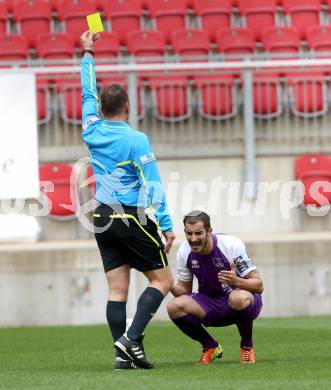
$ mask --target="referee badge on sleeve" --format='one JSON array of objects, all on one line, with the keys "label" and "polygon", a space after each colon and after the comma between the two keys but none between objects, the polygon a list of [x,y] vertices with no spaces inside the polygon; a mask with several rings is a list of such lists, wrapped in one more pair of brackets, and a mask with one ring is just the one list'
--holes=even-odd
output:
[{"label": "referee badge on sleeve", "polygon": [[140,157],[141,163],[144,165],[149,163],[153,161],[156,161],[156,159],[154,155],[154,153],[148,153],[150,154],[146,154]]},{"label": "referee badge on sleeve", "polygon": [[84,122],[82,126],[84,131],[85,129],[86,131],[87,127],[88,127],[92,124],[100,119],[98,116],[91,116],[87,118]]}]

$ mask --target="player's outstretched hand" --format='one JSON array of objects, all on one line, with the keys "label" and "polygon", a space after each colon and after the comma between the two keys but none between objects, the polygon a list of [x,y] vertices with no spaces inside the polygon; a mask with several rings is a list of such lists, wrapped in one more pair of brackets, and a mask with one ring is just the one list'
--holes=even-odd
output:
[{"label": "player's outstretched hand", "polygon": [[168,253],[170,253],[169,252],[176,237],[174,233],[172,232],[162,232],[162,233],[166,240],[165,248],[165,252]]},{"label": "player's outstretched hand", "polygon": [[86,31],[81,35],[80,40],[81,44],[84,50],[93,50],[93,45],[94,41],[100,39],[101,37],[102,36],[98,33],[96,33],[96,34],[89,31]]}]

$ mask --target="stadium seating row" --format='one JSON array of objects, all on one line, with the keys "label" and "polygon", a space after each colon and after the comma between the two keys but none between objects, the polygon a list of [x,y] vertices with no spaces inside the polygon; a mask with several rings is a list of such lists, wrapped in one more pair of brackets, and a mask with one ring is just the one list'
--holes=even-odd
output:
[{"label": "stadium seating row", "polygon": [[[147,78],[139,77],[137,86],[138,119],[144,119],[146,111],[146,93],[151,91],[154,110],[154,114],[158,119],[166,121],[180,121],[189,118],[192,114],[193,107],[197,107],[200,115],[205,118],[213,120],[224,120],[235,116],[241,105],[240,90],[242,86],[242,80],[231,75],[218,74],[196,75],[192,77],[166,74],[162,76],[155,76]],[[256,118],[267,119],[277,117],[285,111],[284,95],[286,91],[292,114],[303,117],[315,117],[326,114],[329,107],[329,98],[327,92],[327,82],[323,74],[318,72],[312,73],[290,73],[283,77],[278,74],[255,75],[253,79],[253,111]],[[68,123],[79,124],[82,116],[81,103],[81,88],[79,80],[68,78],[54,81],[38,80],[37,86],[38,90],[38,119],[40,124],[45,123],[52,119],[52,115],[59,107],[62,119]],[[127,87],[127,79],[122,76],[110,78],[106,77],[98,80],[99,89],[114,82]],[[56,90],[56,94],[51,93]]]},{"label": "stadium seating row", "polygon": [[[48,163],[40,166],[39,172],[42,192],[47,195],[50,217],[62,219],[74,218],[77,207],[78,196],[73,198],[73,194],[77,194],[77,177],[71,165],[64,163],[54,162],[56,163]],[[305,191],[302,207],[314,205],[318,208],[327,207],[331,204],[331,158],[325,155],[311,154],[307,154],[298,157],[295,161],[294,174],[295,179],[303,183]],[[90,164],[85,173],[86,179],[85,184],[89,189],[91,198],[95,196],[95,182]]]},{"label": "stadium seating row", "polygon": [[[65,220],[70,219],[75,217],[75,213],[77,209],[77,205],[79,200],[77,194],[78,190],[78,186],[77,184],[78,178],[71,165],[69,164],[56,162],[41,165],[39,169],[40,187],[42,193],[46,195],[43,200],[43,202],[48,201],[45,205],[49,211],[49,216],[53,218]],[[86,184],[90,191],[90,197],[94,199],[96,186],[93,176],[93,172],[91,166],[89,165],[86,172]]]},{"label": "stadium seating row", "polygon": [[[18,33],[26,37],[30,47],[34,47],[36,34],[54,32],[54,21],[52,10],[57,12],[57,18],[62,32],[67,33],[73,38],[75,46],[79,46],[79,37],[86,28],[86,15],[101,9],[106,23],[106,27],[117,34],[120,44],[127,45],[127,31],[141,29],[143,20],[144,9],[148,9],[148,13],[154,29],[163,32],[167,44],[171,42],[171,32],[176,29],[182,29],[189,28],[187,20],[189,8],[193,9],[197,19],[198,27],[206,31],[211,42],[216,42],[216,33],[220,26],[232,27],[233,5],[238,6],[239,17],[241,26],[250,28],[255,40],[261,41],[262,37],[262,32],[265,27],[277,26],[277,15],[279,10],[277,6],[281,5],[285,16],[287,25],[297,28],[301,39],[307,39],[307,28],[321,23],[320,13],[323,2],[319,0],[240,0],[236,2],[229,0],[75,0],[21,0],[5,1],[1,0],[0,5],[0,33],[8,32],[9,8],[12,13],[12,20]],[[331,0],[327,0],[328,9],[331,10]]]},{"label": "stadium seating row", "polygon": [[[164,56],[169,54],[164,35],[160,31],[140,30],[135,30],[128,33],[127,38],[127,46],[128,54],[138,57],[159,57],[155,62],[165,60]],[[261,51],[256,49],[254,37],[249,29],[227,29],[221,28],[216,34],[216,54],[221,54],[225,56],[238,56],[239,60],[245,55],[253,55]],[[212,54],[211,46],[207,33],[203,30],[173,30],[171,40],[173,54],[185,57],[200,57],[199,61]],[[302,49],[299,33],[295,28],[268,27],[262,32],[261,50],[272,55],[281,53],[299,56]],[[36,54],[37,58],[47,61],[52,60],[74,59],[76,53],[73,40],[67,35],[59,33],[55,34],[47,33],[36,36],[35,40]],[[17,61],[25,61],[29,59],[29,48],[27,39],[23,36],[13,35],[0,35],[0,61],[12,62]],[[120,43],[116,34],[109,32],[103,32],[103,38],[95,43],[94,51],[96,60],[103,59],[104,64],[108,58],[112,62],[121,55]],[[331,53],[331,26],[311,26],[307,33],[307,46],[313,53],[320,52],[326,52]]]}]

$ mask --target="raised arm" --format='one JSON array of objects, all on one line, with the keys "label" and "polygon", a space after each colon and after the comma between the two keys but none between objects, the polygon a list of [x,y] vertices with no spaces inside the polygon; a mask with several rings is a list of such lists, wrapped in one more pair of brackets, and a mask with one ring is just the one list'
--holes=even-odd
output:
[{"label": "raised arm", "polygon": [[92,123],[100,119],[99,110],[99,103],[97,93],[96,84],[95,63],[93,57],[93,47],[94,41],[100,38],[100,34],[94,34],[88,31],[87,31],[82,34],[80,39],[83,51],[83,56],[81,62],[81,74],[82,96],[82,125],[84,130]]}]

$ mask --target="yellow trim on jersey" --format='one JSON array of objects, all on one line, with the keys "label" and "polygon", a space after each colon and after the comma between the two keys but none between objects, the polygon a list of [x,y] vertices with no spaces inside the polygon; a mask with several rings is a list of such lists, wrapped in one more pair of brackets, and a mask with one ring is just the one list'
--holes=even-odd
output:
[{"label": "yellow trim on jersey", "polygon": [[99,99],[97,94],[95,94],[95,98],[97,102],[97,115],[100,119],[100,104]]},{"label": "yellow trim on jersey", "polygon": [[122,166],[127,165],[131,163],[131,160],[126,160],[128,161],[121,162],[116,164],[116,166]]},{"label": "yellow trim on jersey", "polygon": [[[128,218],[134,220],[134,221],[143,232],[159,247],[160,245],[158,241],[149,233],[148,233],[135,217],[136,216],[134,216],[130,214],[112,214],[108,217],[113,218],[121,218],[119,219]],[[166,267],[166,265],[162,251],[163,250],[159,250],[160,256],[164,267]]]},{"label": "yellow trim on jersey", "polygon": [[[94,91],[94,85],[93,80],[94,82],[93,71],[93,66],[90,62],[89,66],[90,84],[90,89],[93,93]],[[96,106],[97,116],[100,117],[100,104],[99,99],[97,94],[95,92],[94,97],[96,101]]]},{"label": "yellow trim on jersey", "polygon": [[[126,160],[128,161],[121,162],[116,164],[116,166],[121,166],[128,165],[131,163],[137,168],[142,180],[142,182],[145,187],[146,192],[148,199],[149,207],[154,215],[156,215],[156,213],[151,201],[151,198],[148,190],[146,178],[145,177],[142,169],[139,164],[132,160]],[[156,223],[158,230],[161,230],[159,223],[158,222]]]},{"label": "yellow trim on jersey", "polygon": [[124,129],[128,127],[127,125],[119,125],[113,126],[103,123],[102,122],[102,127],[108,127],[106,128],[116,129],[121,128],[119,129]]},{"label": "yellow trim on jersey", "polygon": [[[154,215],[156,215],[156,213],[154,207],[153,207],[149,192],[148,191],[147,182],[142,169],[139,164],[134,161],[133,160],[133,165],[137,168],[139,173],[140,173],[142,180],[143,183],[145,187],[149,203],[149,207]],[[158,222],[157,225],[157,226],[159,230],[161,230]]]},{"label": "yellow trim on jersey", "polygon": [[100,219],[100,214],[93,214],[93,217],[99,217]]}]

